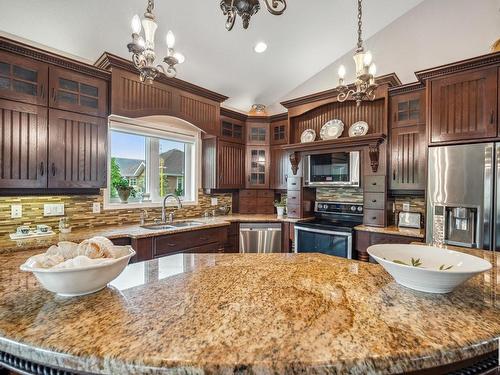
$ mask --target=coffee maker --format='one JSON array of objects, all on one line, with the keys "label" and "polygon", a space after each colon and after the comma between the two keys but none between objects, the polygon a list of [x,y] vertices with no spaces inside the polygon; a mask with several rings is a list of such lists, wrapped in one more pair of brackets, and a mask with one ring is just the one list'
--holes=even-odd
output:
[{"label": "coffee maker", "polygon": [[478,247],[478,238],[477,234],[478,222],[478,207],[472,207],[435,205],[432,216],[433,218],[433,243],[438,244],[446,244],[473,248]]}]

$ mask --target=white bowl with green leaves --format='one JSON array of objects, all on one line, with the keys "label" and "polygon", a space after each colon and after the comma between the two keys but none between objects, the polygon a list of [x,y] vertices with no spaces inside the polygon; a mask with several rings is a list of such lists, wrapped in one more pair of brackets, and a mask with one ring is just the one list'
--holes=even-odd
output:
[{"label": "white bowl with green leaves", "polygon": [[472,277],[492,269],[491,263],[484,259],[464,253],[430,246],[417,245],[389,244],[373,245],[366,250],[400,285],[419,291],[431,293],[448,293]]}]

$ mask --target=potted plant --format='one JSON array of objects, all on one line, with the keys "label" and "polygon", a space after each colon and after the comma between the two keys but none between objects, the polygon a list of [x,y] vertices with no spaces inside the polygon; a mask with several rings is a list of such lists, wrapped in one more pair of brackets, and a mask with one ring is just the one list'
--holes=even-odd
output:
[{"label": "potted plant", "polygon": [[277,210],[277,213],[278,217],[283,217],[286,205],[286,199],[282,197],[280,201],[275,201],[274,204]]},{"label": "potted plant", "polygon": [[113,184],[114,188],[115,188],[122,203],[128,203],[128,200],[130,196],[135,197],[136,193],[134,187],[130,186],[128,180],[122,177],[120,179],[116,179]]}]

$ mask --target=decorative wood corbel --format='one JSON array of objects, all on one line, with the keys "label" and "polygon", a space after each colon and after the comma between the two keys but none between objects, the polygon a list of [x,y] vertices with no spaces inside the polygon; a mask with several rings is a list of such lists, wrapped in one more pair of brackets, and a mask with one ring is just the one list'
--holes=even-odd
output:
[{"label": "decorative wood corbel", "polygon": [[290,155],[289,159],[290,159],[292,171],[294,176],[297,175],[300,161],[300,154],[297,152],[292,152]]},{"label": "decorative wood corbel", "polygon": [[380,143],[378,141],[377,143],[371,144],[369,146],[369,152],[370,162],[373,173],[375,173],[378,171],[379,163],[379,158],[380,154],[379,147]]}]

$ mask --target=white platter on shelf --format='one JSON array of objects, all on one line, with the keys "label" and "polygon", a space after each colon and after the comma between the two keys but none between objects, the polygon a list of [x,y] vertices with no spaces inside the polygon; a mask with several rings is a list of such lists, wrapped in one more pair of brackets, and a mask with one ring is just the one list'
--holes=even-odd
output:
[{"label": "white platter on shelf", "polygon": [[322,140],[328,140],[337,139],[342,135],[344,128],[344,124],[341,120],[337,119],[336,119],[328,121],[326,124],[324,124],[320,132],[320,136]]},{"label": "white platter on shelf", "polygon": [[369,128],[368,124],[364,121],[358,121],[350,126],[349,131],[349,137],[353,137],[366,135],[368,132]]},{"label": "white platter on shelf", "polygon": [[314,142],[316,138],[316,132],[312,129],[306,129],[301,135],[301,143],[307,143]]}]

